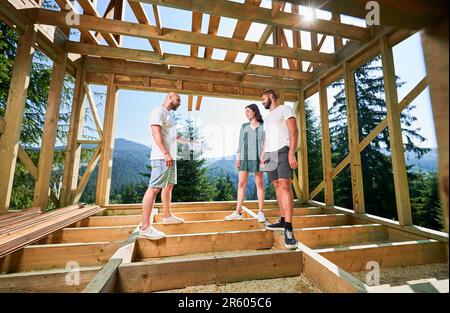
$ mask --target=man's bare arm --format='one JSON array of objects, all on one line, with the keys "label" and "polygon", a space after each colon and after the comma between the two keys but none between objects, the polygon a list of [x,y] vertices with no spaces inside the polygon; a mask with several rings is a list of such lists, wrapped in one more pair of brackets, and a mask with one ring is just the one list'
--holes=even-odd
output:
[{"label": "man's bare arm", "polygon": [[291,168],[294,169],[298,167],[297,161],[296,161],[295,157],[295,153],[297,149],[298,139],[298,130],[296,120],[296,118],[292,117],[286,120],[286,122],[287,126],[289,130],[290,138],[289,161]]}]

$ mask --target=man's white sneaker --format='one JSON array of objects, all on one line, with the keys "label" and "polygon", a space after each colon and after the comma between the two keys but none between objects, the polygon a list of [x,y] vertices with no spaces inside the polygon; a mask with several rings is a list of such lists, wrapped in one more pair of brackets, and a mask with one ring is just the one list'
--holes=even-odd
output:
[{"label": "man's white sneaker", "polygon": [[174,215],[172,215],[166,218],[164,217],[162,220],[162,224],[166,224],[164,225],[171,224],[179,224],[184,223],[184,219],[178,217]]},{"label": "man's white sneaker", "polygon": [[158,230],[152,226],[151,226],[146,230],[145,231],[141,230],[139,232],[139,236],[142,236],[147,238],[151,240],[158,240],[166,237],[166,235],[162,232]]},{"label": "man's white sneaker", "polygon": [[262,223],[264,223],[266,221],[265,216],[263,212],[259,212],[258,215],[258,221]]},{"label": "man's white sneaker", "polygon": [[226,222],[227,221],[238,220],[243,220],[243,215],[238,213],[236,211],[231,214],[225,217]]}]

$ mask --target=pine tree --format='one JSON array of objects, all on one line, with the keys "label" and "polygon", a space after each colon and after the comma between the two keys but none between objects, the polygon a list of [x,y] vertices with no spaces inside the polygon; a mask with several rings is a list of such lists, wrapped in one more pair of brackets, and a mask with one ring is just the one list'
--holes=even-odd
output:
[{"label": "pine tree", "polygon": [[[309,186],[310,192],[323,180],[322,165],[322,146],[321,148],[322,141],[321,136],[320,125],[318,119],[314,115],[314,111],[312,107],[312,104],[308,99],[305,103],[305,112],[307,140],[308,166]],[[313,199],[319,201],[323,201],[323,192],[321,192]],[[300,163],[299,166],[303,166]]]},{"label": "pine tree", "polygon": [[215,186],[215,192],[214,201],[228,201],[235,200],[236,198],[236,190],[235,186],[231,180],[229,176],[225,176],[222,174],[217,180]]},{"label": "pine tree", "polygon": [[[201,154],[195,152],[186,145],[178,144],[178,156],[182,158],[177,161],[177,183],[174,188],[172,194],[172,202],[187,202],[208,201],[212,201],[214,196],[214,185],[209,180],[207,174],[207,169],[205,165],[206,161]],[[180,133],[185,138],[191,140],[199,140],[198,129],[195,128],[192,120],[186,120],[186,124]],[[146,166],[149,170],[148,173],[140,173],[149,180],[151,171],[151,166]],[[159,192],[156,200],[157,202],[161,201],[160,194]]]},{"label": "pine tree", "polygon": [[[396,205],[391,160],[389,155],[390,149],[389,134],[387,128],[369,144],[361,154],[365,202],[366,212],[388,218],[397,218]],[[382,70],[380,63],[380,56],[358,68],[355,73],[355,80],[357,103],[357,114],[360,140],[366,137],[386,116],[386,105],[384,97],[384,88]],[[329,111],[330,119],[330,133],[332,137],[332,146],[336,158],[341,159],[348,153],[345,92],[343,80],[333,83],[332,87],[341,89],[334,98],[334,102]],[[402,132],[406,138],[405,151],[413,151],[419,158],[429,150],[415,146],[414,140],[422,142],[426,139],[419,134],[420,128],[413,128],[412,124],[417,119],[409,113],[415,106],[410,104],[401,114]],[[340,200],[346,202],[349,207],[351,202],[351,189],[350,180],[343,175],[339,175],[335,180],[336,194],[347,195],[347,199]],[[403,83],[397,78],[399,88]]]}]

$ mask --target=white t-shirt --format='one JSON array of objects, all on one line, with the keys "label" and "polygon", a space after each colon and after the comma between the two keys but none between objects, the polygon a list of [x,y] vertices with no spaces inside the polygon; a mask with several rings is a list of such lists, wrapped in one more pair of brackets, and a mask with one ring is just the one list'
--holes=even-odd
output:
[{"label": "white t-shirt", "polygon": [[[150,125],[157,125],[161,126],[161,131],[164,143],[170,154],[173,160],[177,160],[177,152],[176,129],[175,122],[172,114],[163,106],[159,106],[151,111],[150,118]],[[152,135],[152,146],[150,159],[153,160],[160,159],[164,159],[164,155],[156,143]]]},{"label": "white t-shirt", "polygon": [[277,151],[286,146],[290,147],[290,139],[289,130],[285,121],[290,118],[295,116],[290,106],[284,105],[279,105],[277,108],[270,112],[264,120],[265,140],[265,152],[272,152]]}]

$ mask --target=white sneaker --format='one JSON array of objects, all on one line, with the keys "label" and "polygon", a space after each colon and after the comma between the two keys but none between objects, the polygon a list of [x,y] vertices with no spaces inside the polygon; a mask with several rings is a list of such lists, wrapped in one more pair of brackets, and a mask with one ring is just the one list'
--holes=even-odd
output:
[{"label": "white sneaker", "polygon": [[139,236],[142,236],[147,238],[151,240],[158,240],[166,237],[166,235],[162,232],[158,230],[152,226],[151,226],[146,230],[144,231],[140,230],[139,232]]},{"label": "white sneaker", "polygon": [[184,219],[174,216],[176,215],[172,215],[166,218],[164,217],[162,220],[162,224],[166,224],[164,225],[171,224],[179,224],[184,223]]},{"label": "white sneaker", "polygon": [[238,220],[243,220],[243,215],[238,213],[236,211],[231,214],[225,217],[226,222],[227,221]]},{"label": "white sneaker", "polygon": [[265,216],[263,212],[259,212],[258,215],[258,221],[262,223],[264,223],[266,221]]}]

